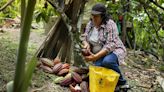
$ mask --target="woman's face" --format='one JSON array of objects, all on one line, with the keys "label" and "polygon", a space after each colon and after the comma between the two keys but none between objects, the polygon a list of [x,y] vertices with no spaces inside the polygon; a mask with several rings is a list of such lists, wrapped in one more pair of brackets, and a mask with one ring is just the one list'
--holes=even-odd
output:
[{"label": "woman's face", "polygon": [[97,27],[99,27],[101,24],[102,20],[101,15],[92,15],[92,17],[91,17],[94,25]]}]

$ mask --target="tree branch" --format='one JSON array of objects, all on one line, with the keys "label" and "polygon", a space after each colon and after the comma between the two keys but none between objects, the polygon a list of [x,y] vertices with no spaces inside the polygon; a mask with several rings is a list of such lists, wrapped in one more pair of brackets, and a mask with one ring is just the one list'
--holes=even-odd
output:
[{"label": "tree branch", "polygon": [[154,29],[158,40],[159,40],[162,47],[163,49],[164,47],[164,45],[161,39],[158,34],[158,30],[156,29],[154,24],[153,23],[152,19],[144,6],[143,5],[145,13],[147,14]]},{"label": "tree branch", "polygon": [[12,5],[10,4],[16,0],[11,0],[9,1],[4,5],[0,8],[0,12],[4,10],[7,6]]},{"label": "tree branch", "polygon": [[152,19],[149,14],[145,7],[143,5],[145,13],[147,14],[153,27],[157,33],[157,29],[156,29],[154,24],[153,23]]},{"label": "tree branch", "polygon": [[151,2],[155,5],[163,10],[164,10],[164,7],[161,6],[156,2],[152,0],[148,0]]},{"label": "tree branch", "polygon": [[141,4],[146,8],[150,8],[151,9],[157,14],[159,14],[159,11],[155,9],[151,6],[150,6],[142,0],[135,0],[137,1]]}]

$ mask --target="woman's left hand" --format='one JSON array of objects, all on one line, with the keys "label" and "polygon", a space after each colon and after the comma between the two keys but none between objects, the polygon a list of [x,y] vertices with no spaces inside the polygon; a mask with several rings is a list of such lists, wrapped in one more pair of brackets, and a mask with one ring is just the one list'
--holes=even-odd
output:
[{"label": "woman's left hand", "polygon": [[92,53],[91,55],[87,56],[84,57],[86,61],[96,61],[97,60],[97,56],[96,58],[95,54]]}]

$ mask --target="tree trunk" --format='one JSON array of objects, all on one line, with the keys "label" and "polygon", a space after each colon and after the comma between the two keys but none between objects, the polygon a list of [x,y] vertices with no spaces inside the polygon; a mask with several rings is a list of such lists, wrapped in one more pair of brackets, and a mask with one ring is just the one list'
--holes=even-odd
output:
[{"label": "tree trunk", "polygon": [[[60,59],[61,57],[61,61],[70,63],[70,60],[72,55],[74,54],[73,60],[71,60],[71,61],[75,61],[74,64],[78,66],[82,64],[85,64],[81,57],[79,52],[76,52],[75,48],[75,44],[77,44],[79,40],[78,41],[79,35],[77,25],[80,15],[83,12],[86,1],[82,0],[74,0],[69,3],[69,5],[66,5],[62,11],[62,7],[58,6],[55,1],[50,0],[46,0],[59,12],[60,18],[56,25],[54,25],[43,44],[43,46],[41,46],[40,50],[38,53],[38,57],[46,57],[52,59],[53,59],[57,56],[59,56]],[[72,52],[73,49],[73,54]]]}]

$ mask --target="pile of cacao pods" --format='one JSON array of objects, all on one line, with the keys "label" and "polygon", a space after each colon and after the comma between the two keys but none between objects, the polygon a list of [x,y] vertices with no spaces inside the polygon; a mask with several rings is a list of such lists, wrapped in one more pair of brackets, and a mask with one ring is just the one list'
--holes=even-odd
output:
[{"label": "pile of cacao pods", "polygon": [[39,60],[40,62],[38,66],[39,68],[43,69],[44,72],[57,75],[58,76],[54,81],[55,83],[61,85],[61,86],[70,87],[68,88],[72,91],[70,92],[89,92],[89,77],[88,73],[89,71],[88,67],[78,67],[70,65],[71,64],[60,62],[62,61],[58,58],[53,59],[55,60],[51,60],[47,58],[40,58]]}]

